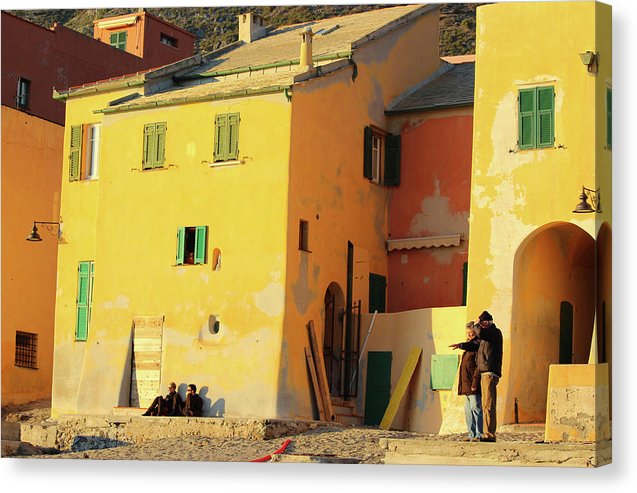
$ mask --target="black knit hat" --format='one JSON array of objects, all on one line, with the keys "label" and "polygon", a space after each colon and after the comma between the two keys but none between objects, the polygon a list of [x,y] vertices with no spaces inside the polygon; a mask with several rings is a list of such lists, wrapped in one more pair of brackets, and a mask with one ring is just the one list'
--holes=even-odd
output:
[{"label": "black knit hat", "polygon": [[484,311],[480,314],[479,319],[480,322],[485,321],[493,321],[493,318],[491,314],[487,311]]}]

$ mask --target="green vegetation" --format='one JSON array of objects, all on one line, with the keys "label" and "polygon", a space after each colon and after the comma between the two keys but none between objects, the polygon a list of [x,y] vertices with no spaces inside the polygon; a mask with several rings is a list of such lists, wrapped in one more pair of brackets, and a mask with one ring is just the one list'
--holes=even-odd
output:
[{"label": "green vegetation", "polygon": [[[238,25],[236,16],[249,10],[264,17],[268,26],[275,27],[388,7],[388,5],[318,5],[316,6],[255,6],[176,8],[150,8],[146,10],[194,34],[197,39],[195,50],[197,53],[215,50],[224,45],[236,41],[238,37]],[[475,9],[479,4],[441,4],[440,38],[440,55],[445,56],[475,53]],[[10,12],[43,27],[49,28],[56,22],[88,36],[92,36],[94,20],[134,12],[135,9],[115,8],[117,9],[63,10],[15,10]]]}]

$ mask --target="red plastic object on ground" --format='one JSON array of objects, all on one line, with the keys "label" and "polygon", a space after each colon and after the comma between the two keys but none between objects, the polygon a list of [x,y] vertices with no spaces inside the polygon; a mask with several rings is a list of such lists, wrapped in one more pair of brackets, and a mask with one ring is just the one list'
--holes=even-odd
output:
[{"label": "red plastic object on ground", "polygon": [[271,454],[269,454],[263,457],[249,461],[252,462],[266,462],[270,460],[271,460],[273,454],[274,455],[282,454],[285,450],[291,441],[290,439],[286,439],[283,443],[281,447]]}]

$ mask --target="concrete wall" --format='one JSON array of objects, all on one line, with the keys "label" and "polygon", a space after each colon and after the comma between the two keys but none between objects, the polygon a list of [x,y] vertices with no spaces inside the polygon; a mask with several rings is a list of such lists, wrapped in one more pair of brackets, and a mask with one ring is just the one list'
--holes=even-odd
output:
[{"label": "concrete wall", "polygon": [[392,126],[401,136],[401,185],[391,191],[388,214],[389,239],[397,239],[462,233],[464,237],[459,246],[404,250],[396,250],[388,253],[388,311],[395,312],[430,307],[458,306],[463,302],[463,265],[468,258],[472,130],[472,107],[422,112],[392,117]]},{"label": "concrete wall", "polygon": [[[25,241],[35,221],[59,221],[62,145],[64,128],[59,125],[2,105],[2,338],[2,404],[17,404],[50,397],[53,359],[53,326],[56,282],[57,230],[51,236],[43,225],[39,229],[43,242],[31,242]],[[16,331],[35,333],[38,339],[37,369],[15,367]]]},{"label": "concrete wall", "polygon": [[550,365],[546,415],[545,441],[594,442],[611,439],[611,429],[609,417],[609,395],[610,383],[607,363],[597,365]]},{"label": "concrete wall", "polygon": [[[59,252],[53,415],[64,413],[107,413],[116,405],[128,405],[128,389],[130,384],[131,328],[134,316],[164,316],[160,390],[174,380],[184,393],[186,383],[196,383],[204,400],[206,416],[221,409],[224,416],[275,416],[286,276],[287,207],[290,105],[283,94],[214,102],[199,103],[101,116],[94,115],[92,110],[106,107],[108,101],[124,96],[126,90],[69,100],[65,148],[69,146],[70,125],[102,121],[102,147],[99,179],[68,182],[68,159],[63,163],[62,204],[68,242]],[[212,167],[215,114],[240,112],[239,147],[240,164]],[[75,341],[74,335],[78,261],[95,260],[93,308],[86,342]],[[175,265],[177,227],[208,225],[207,263],[200,265]],[[165,164],[160,170],[141,171],[144,123],[167,121]],[[214,249],[221,250],[221,270],[215,270]],[[221,323],[219,333],[214,334],[211,316]]]},{"label": "concrete wall", "polygon": [[[440,63],[438,55],[438,13],[437,9],[379,39],[358,48],[354,57],[358,70],[356,79],[352,81],[352,67],[347,67],[329,75],[293,86],[287,257],[286,313],[279,379],[278,415],[312,417],[312,391],[303,349],[308,343],[306,325],[309,320],[314,321],[320,343],[324,337],[324,297],[328,286],[335,281],[346,294],[348,240],[354,244],[355,276],[352,300],[363,300],[363,311],[368,311],[369,272],[387,276],[387,259],[385,251],[387,236],[387,207],[390,188],[378,185],[365,178],[363,173],[364,127],[371,124],[387,130],[389,122],[383,111],[391,100],[436,70]],[[309,253],[298,250],[298,229],[300,219],[309,221]]]},{"label": "concrete wall", "polygon": [[[357,413],[363,416],[365,407],[365,394],[367,370],[367,352],[372,351],[392,351],[391,382],[391,393],[393,393],[411,348],[420,347],[423,351],[418,365],[392,424],[391,429],[415,431],[429,433],[438,433],[443,420],[444,414],[453,395],[454,390],[432,390],[430,384],[431,356],[437,354],[461,354],[448,347],[452,343],[460,342],[466,339],[465,326],[467,314],[465,306],[425,309],[377,315],[359,370],[359,394],[355,402]],[[362,320],[363,340],[370,325],[372,315],[364,315]]]},{"label": "concrete wall", "polygon": [[[610,37],[610,7],[592,2],[497,3],[479,7],[477,17],[476,76],[474,116],[472,197],[470,223],[468,315],[475,318],[485,308],[492,313],[504,336],[503,377],[498,387],[498,423],[513,423],[515,398],[526,395],[529,388],[537,388],[536,396],[546,395],[546,365],[538,355],[546,354],[546,342],[559,324],[559,302],[565,300],[573,304],[575,313],[586,314],[576,319],[576,332],[590,334],[593,322],[586,304],[595,304],[587,295],[569,299],[568,272],[560,270],[543,277],[544,288],[525,298],[529,291],[515,288],[519,274],[531,279],[537,272],[516,270],[517,255],[524,255],[524,241],[556,224],[569,223],[594,239],[602,221],[610,223],[611,207],[604,204],[602,214],[573,214],[582,186],[593,187],[602,185],[602,197],[610,197],[610,165],[601,168],[595,158],[603,150],[598,128],[605,115],[599,112],[601,97],[600,78],[610,77],[610,45],[597,41]],[[555,146],[543,149],[518,150],[517,99],[519,89],[548,83],[555,88]],[[581,281],[594,286],[594,258],[588,259],[589,249],[576,241],[554,243],[551,252],[565,244],[571,248],[560,253],[566,260],[565,266],[585,271]],[[599,51],[608,75],[591,76],[578,56],[585,50]],[[528,320],[529,309],[551,316],[550,324]],[[527,324],[536,325],[540,332],[534,338]],[[541,420],[541,412],[532,418]],[[585,347],[576,350],[584,354]]]}]

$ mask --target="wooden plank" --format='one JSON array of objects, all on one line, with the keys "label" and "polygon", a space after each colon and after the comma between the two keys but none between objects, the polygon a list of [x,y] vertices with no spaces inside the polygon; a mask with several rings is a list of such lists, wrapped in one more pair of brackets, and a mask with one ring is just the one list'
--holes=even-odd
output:
[{"label": "wooden plank", "polygon": [[422,353],[422,348],[412,347],[395,389],[390,399],[390,401],[380,424],[380,429],[389,430],[389,429],[398,409],[398,407],[407,389],[409,383]]},{"label": "wooden plank", "polygon": [[318,381],[322,399],[324,403],[325,407],[326,421],[334,421],[336,418],[332,408],[326,371],[324,364],[322,349],[317,340],[313,322],[311,319],[308,323],[308,329],[310,337],[310,343],[317,374]]},{"label": "wooden plank", "polygon": [[315,366],[311,352],[309,348],[305,347],[304,349],[309,370],[310,370],[311,379],[318,410],[319,410],[319,417],[321,421],[325,421],[325,413],[324,404],[321,395],[320,388],[318,383],[316,371]]}]

